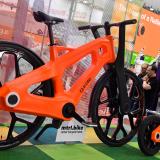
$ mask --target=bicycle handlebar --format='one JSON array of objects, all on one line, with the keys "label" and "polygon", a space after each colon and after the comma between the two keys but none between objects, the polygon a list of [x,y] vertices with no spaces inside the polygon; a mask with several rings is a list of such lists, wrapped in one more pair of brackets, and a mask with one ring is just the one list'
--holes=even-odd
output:
[{"label": "bicycle handlebar", "polygon": [[104,28],[104,25],[96,25],[94,26],[88,25],[84,26],[81,26],[77,28],[80,30],[86,30],[90,29],[92,32],[95,38],[95,39],[100,37],[100,35],[98,31],[97,30],[97,29],[102,28]]},{"label": "bicycle handlebar", "polygon": [[104,25],[96,25],[94,26],[88,25],[84,26],[82,26],[78,27],[79,30],[83,30],[92,29],[90,30],[95,29],[96,30],[100,28],[104,28]]},{"label": "bicycle handlebar", "polygon": [[119,26],[118,27],[122,25],[127,25],[136,24],[137,22],[137,20],[136,19],[132,19],[130,20],[126,20],[121,22],[110,24],[107,25],[110,27],[115,26]]},{"label": "bicycle handlebar", "polygon": [[126,20],[121,23],[124,23],[124,25],[136,24],[137,22],[137,20],[136,19],[132,19],[130,20]]},{"label": "bicycle handlebar", "polygon": [[77,28],[80,30],[86,30],[90,29],[91,26],[89,25],[85,25],[87,26],[81,26]]},{"label": "bicycle handlebar", "polygon": [[[130,20],[126,20],[121,22],[109,24],[110,23],[106,22],[104,23],[109,27],[116,26],[125,25],[136,24],[137,22],[137,20],[136,19],[132,19]],[[79,26],[78,29],[81,30],[96,29],[103,28],[106,26],[104,25],[97,25],[93,26],[89,25],[84,25],[86,26]]]}]

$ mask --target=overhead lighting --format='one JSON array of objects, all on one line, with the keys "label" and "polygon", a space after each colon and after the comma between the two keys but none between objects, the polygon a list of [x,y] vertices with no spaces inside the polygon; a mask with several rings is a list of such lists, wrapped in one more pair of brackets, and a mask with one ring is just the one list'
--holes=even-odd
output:
[{"label": "overhead lighting", "polygon": [[88,1],[86,0],[83,1],[84,4],[88,4]]}]

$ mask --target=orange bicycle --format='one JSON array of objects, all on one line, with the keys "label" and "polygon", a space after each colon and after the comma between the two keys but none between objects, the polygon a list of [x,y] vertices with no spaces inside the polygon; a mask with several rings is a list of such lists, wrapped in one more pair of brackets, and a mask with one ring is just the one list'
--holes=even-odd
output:
[{"label": "orange bicycle", "polygon": [[[104,25],[94,26],[85,26],[78,28],[81,30],[90,28],[96,39],[76,49],[55,45],[53,36],[52,25],[63,22],[63,19],[52,17],[42,12],[38,11],[33,14],[36,21],[45,23],[48,27],[50,42],[50,61],[46,64],[34,53],[30,50],[20,45],[9,42],[0,42],[0,52],[2,55],[1,62],[3,62],[3,57],[8,56],[14,61],[14,67],[12,68],[14,71],[14,76],[8,75],[9,79],[10,80],[2,82],[0,89],[0,103],[1,117],[3,116],[10,115],[10,121],[7,123],[3,123],[2,117],[0,120],[0,149],[5,149],[17,146],[22,143],[33,135],[43,123],[46,116],[60,121],[68,121],[74,118],[84,125],[94,127],[96,133],[100,140],[106,144],[113,146],[119,146],[128,142],[136,133],[142,118],[144,105],[143,100],[143,90],[138,79],[134,73],[124,68],[125,31],[125,26],[127,25],[136,23],[136,20],[127,20],[119,23],[109,24],[107,21]],[[83,58],[88,55],[91,55],[91,64],[88,68],[76,81],[69,90],[65,90],[62,78],[64,74],[65,70]],[[88,116],[92,118],[92,122],[86,122],[76,111],[76,106],[79,102],[80,98],[94,80],[96,76],[103,67],[105,68],[105,72],[98,80],[95,85],[91,95]],[[110,30],[114,26],[119,27],[119,46],[117,58],[114,52],[113,41]],[[24,123],[25,129],[16,131],[16,123]],[[98,30],[100,28],[104,28],[106,35],[100,38]],[[58,53],[64,51],[66,53],[58,57]],[[130,127],[126,127],[126,120]],[[105,123],[101,123],[103,119]],[[25,118],[29,116],[31,118]]]}]

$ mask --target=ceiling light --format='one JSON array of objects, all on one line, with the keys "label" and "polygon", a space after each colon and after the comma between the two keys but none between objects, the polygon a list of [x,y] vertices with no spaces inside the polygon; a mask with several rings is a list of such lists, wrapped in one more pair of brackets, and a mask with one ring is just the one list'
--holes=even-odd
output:
[{"label": "ceiling light", "polygon": [[83,0],[84,5],[85,4],[86,4],[90,3],[86,0]]}]

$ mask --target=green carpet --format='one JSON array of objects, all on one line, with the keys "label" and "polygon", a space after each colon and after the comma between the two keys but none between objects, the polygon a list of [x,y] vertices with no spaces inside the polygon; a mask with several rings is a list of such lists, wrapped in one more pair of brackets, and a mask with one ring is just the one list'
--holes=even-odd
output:
[{"label": "green carpet", "polygon": [[0,160],[54,160],[54,158],[51,158],[51,157],[47,155],[36,147],[34,146],[19,146],[19,147],[12,149],[1,151],[0,152]]},{"label": "green carpet", "polygon": [[[35,136],[30,139],[31,145],[22,145],[12,149],[1,151],[0,152],[0,160],[149,160],[160,160],[160,153],[152,157],[148,157],[143,154],[140,150],[138,146],[136,137],[132,141],[125,145],[121,147],[115,147],[117,148],[110,147],[104,144],[94,142],[97,144],[90,143],[92,144],[87,143],[85,144],[81,143],[63,144],[65,143],[59,144],[53,144],[55,141],[56,134],[56,130],[52,128],[50,128],[42,135],[38,141],[35,141],[34,138]],[[22,126],[18,126],[15,130],[18,134],[23,128]],[[94,132],[90,130],[89,131],[85,133],[88,134],[88,138],[92,138],[89,136],[95,136],[97,135],[92,135],[90,134]]]},{"label": "green carpet", "polygon": [[16,148],[4,151],[0,151],[0,160],[113,160],[111,159],[118,160],[149,160],[147,159],[154,160],[160,160],[160,154],[155,155],[157,156],[152,157],[148,157],[143,155],[138,148],[137,142],[131,142],[128,144],[117,148],[109,147],[103,144],[58,144],[46,145],[26,146],[20,146]]}]

